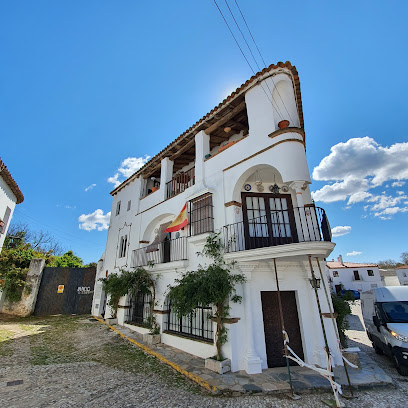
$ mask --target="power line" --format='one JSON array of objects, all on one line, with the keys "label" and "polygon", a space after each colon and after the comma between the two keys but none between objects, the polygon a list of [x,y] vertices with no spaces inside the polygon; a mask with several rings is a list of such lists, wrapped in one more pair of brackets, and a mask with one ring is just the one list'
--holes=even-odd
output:
[{"label": "power line", "polygon": [[[266,67],[266,63],[256,42],[253,35],[239,6],[237,0],[234,0],[237,7],[245,24],[250,35],[265,67]],[[294,122],[291,116],[277,87],[272,76],[271,77],[272,81],[279,96],[284,106],[287,113],[288,113],[289,117],[293,123],[295,123]]]},{"label": "power line", "polygon": [[[250,53],[256,64],[258,68],[258,71],[261,71],[261,68],[256,59],[253,53],[251,48],[248,43],[245,36],[240,27],[227,1],[228,0],[224,0],[231,15],[238,29],[241,34],[243,39],[247,46]],[[269,85],[265,80],[265,83],[270,93],[272,98],[276,105],[276,110],[279,111],[279,116],[280,114],[281,119],[283,119],[283,116],[281,111],[274,97],[273,96],[272,90],[270,89]]]},{"label": "power line", "polygon": [[40,221],[29,215],[25,214],[19,209],[16,208],[16,211],[17,215],[25,217],[32,220],[41,226],[44,226],[52,230],[57,231],[56,235],[58,235],[64,239],[68,241],[74,242],[73,241],[73,240],[66,237],[68,236],[72,238],[77,241],[81,241],[86,244],[101,247],[101,245],[76,237],[73,235],[69,234],[54,227],[52,227]]},{"label": "power line", "polygon": [[[246,56],[238,42],[235,36],[228,23],[221,10],[216,1],[217,0],[213,0],[224,21],[228,28],[238,47],[247,63],[255,76],[257,74],[256,73],[254,69],[253,69]],[[276,111],[281,118],[282,119],[283,119],[282,115],[281,115],[273,104],[267,93],[261,83],[260,85],[269,101],[271,102],[272,106]]]}]

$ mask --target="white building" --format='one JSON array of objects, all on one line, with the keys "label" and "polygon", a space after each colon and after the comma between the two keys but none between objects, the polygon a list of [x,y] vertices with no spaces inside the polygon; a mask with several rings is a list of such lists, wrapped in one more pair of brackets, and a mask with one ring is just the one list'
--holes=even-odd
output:
[{"label": "white building", "polygon": [[339,292],[342,284],[345,290],[352,290],[363,291],[370,290],[374,288],[384,286],[384,284],[379,271],[378,265],[370,263],[365,264],[361,263],[357,263],[343,262],[342,256],[340,255],[337,261],[327,261],[327,267],[326,272],[334,292]]},{"label": "white building", "polygon": [[401,286],[408,285],[408,265],[403,265],[405,266],[397,267],[395,270],[396,273],[400,284]]},{"label": "white building", "polygon": [[[23,203],[24,197],[17,184],[4,163],[0,157],[0,253],[2,250],[4,242],[11,220],[14,210],[16,204]],[[0,310],[1,310],[5,297],[5,293],[0,288]]]},{"label": "white building", "polygon": [[[287,62],[270,66],[250,79],[154,157],[148,163],[111,192],[113,199],[110,223],[102,272],[111,273],[146,265],[150,259],[153,263],[152,275],[158,275],[155,314],[162,331],[162,342],[204,358],[215,355],[214,334],[216,324],[207,318],[211,313],[211,308],[197,308],[194,317],[178,319],[172,311],[166,294],[167,288],[182,271],[193,270],[204,261],[195,254],[203,248],[210,231],[220,231],[227,246],[225,259],[237,261],[236,270],[246,275],[248,282],[237,289],[243,297],[242,304],[231,304],[230,316],[237,322],[228,325],[228,342],[223,348],[224,353],[232,362],[232,371],[245,370],[249,373],[258,373],[268,367],[284,365],[273,260],[276,259],[286,327],[292,348],[307,362],[325,366],[324,340],[315,294],[310,282],[311,272],[308,255],[311,256],[314,272],[320,278],[317,258],[324,273],[325,259],[333,250],[328,222],[324,210],[313,205],[309,188],[311,182],[305,151],[305,137],[299,79],[296,68]],[[117,315],[119,324],[130,324],[133,329],[142,333],[148,331],[140,326],[147,317],[149,300],[141,296],[132,299],[128,296],[121,299]],[[179,214],[186,202],[188,206],[189,223],[183,230],[169,234],[163,233],[168,224]],[[329,345],[340,364],[332,321],[324,319]],[[330,312],[322,286],[318,291],[323,313]],[[94,314],[100,312],[103,299],[101,290],[94,300]],[[290,124],[285,128],[282,119],[287,119]]]},{"label": "white building", "polygon": [[16,204],[23,203],[24,197],[17,184],[11,175],[4,162],[0,158],[0,251],[2,249],[5,237],[7,233],[11,220],[14,210]]}]

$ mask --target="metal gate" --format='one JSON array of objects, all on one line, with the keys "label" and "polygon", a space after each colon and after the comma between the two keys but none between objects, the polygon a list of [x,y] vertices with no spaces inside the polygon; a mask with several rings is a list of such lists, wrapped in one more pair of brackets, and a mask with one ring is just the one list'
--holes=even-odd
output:
[{"label": "metal gate", "polygon": [[90,314],[91,310],[96,271],[95,267],[84,268],[60,267],[46,267],[43,271],[41,282],[37,298],[34,314],[39,316],[59,314]]}]

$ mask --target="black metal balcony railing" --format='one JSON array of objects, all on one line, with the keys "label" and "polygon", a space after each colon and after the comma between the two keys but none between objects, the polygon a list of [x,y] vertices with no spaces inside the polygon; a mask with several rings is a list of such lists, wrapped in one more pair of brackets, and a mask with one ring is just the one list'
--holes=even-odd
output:
[{"label": "black metal balcony railing", "polygon": [[183,192],[188,188],[195,184],[195,168],[193,168],[174,176],[171,181],[166,183],[166,198],[168,199],[177,195]]},{"label": "black metal balcony railing", "polygon": [[164,241],[158,244],[158,250],[150,252],[146,252],[148,246],[146,247],[134,250],[132,254],[132,259],[131,263],[132,267],[146,266],[151,263],[156,264],[164,263],[188,259],[187,244],[187,237],[182,237],[171,240]]},{"label": "black metal balcony railing", "polygon": [[223,230],[223,237],[226,252],[234,252],[265,247],[294,243],[313,241],[331,241],[331,232],[329,223],[324,210],[321,208],[312,206],[310,207],[297,207],[284,210],[274,210],[269,213],[257,218],[246,221],[239,222],[225,226]]}]

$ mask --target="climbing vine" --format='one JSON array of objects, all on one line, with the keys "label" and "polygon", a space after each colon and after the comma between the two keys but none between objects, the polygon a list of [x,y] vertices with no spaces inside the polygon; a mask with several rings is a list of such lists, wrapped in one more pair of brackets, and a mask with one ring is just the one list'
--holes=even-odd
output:
[{"label": "climbing vine", "polygon": [[202,252],[198,253],[199,256],[207,256],[212,261],[207,267],[199,266],[198,270],[184,273],[181,278],[175,280],[175,285],[169,287],[169,296],[171,300],[172,308],[178,316],[189,316],[200,305],[205,306],[214,305],[214,319],[216,323],[216,343],[217,355],[214,357],[219,361],[223,361],[222,346],[227,342],[227,330],[224,325],[225,321],[229,316],[229,300],[235,303],[240,303],[243,298],[236,293],[235,285],[244,283],[247,280],[243,274],[235,274],[230,271],[234,268],[234,263],[227,263],[224,259],[224,248],[218,232],[210,235],[207,240]]},{"label": "climbing vine", "polygon": [[116,316],[119,303],[121,297],[127,295],[133,296],[139,293],[147,294],[151,294],[150,311],[150,315],[148,324],[151,329],[153,334],[157,333],[159,329],[154,317],[153,311],[155,303],[156,295],[155,281],[147,270],[141,267],[140,267],[132,271],[122,270],[118,273],[111,273],[108,277],[100,279],[103,285],[103,289],[110,297],[108,304],[111,308],[114,316]]}]

